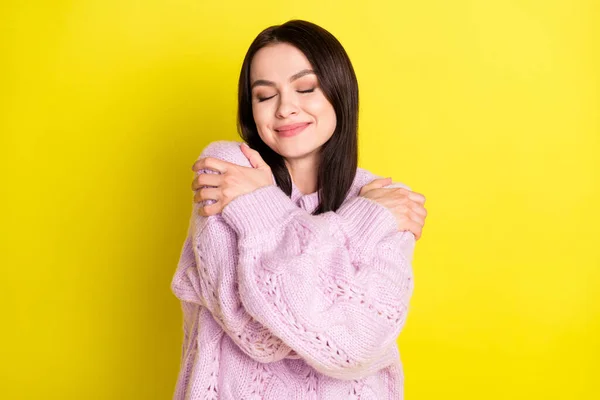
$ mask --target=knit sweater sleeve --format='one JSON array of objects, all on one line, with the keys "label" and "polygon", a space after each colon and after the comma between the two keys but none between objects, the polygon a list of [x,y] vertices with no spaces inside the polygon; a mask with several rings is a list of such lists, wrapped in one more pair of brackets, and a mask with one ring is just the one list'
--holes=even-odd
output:
[{"label": "knit sweater sleeve", "polygon": [[237,270],[241,303],[250,315],[281,339],[309,364],[323,374],[340,379],[360,379],[396,362],[397,352],[391,351],[406,320],[409,302],[413,289],[412,257],[416,239],[411,232],[398,231],[395,217],[386,207],[364,197],[356,197],[348,200],[335,212],[313,215],[295,205],[278,187],[271,185],[238,197],[228,204],[222,212],[223,218],[235,231],[238,237],[239,260]]},{"label": "knit sweater sleeve", "polygon": [[[186,239],[183,246],[177,270],[171,284],[171,289],[180,300],[198,304],[207,308],[215,320],[244,353],[259,362],[272,362],[287,358],[300,358],[295,352],[247,312],[241,304],[238,292],[237,272],[237,234],[224,220],[220,214],[208,217],[199,216],[198,211],[200,204],[194,202],[193,211]],[[218,157],[225,160],[239,162],[235,158],[236,152],[231,156],[225,150],[232,148],[227,142],[222,141],[213,143],[205,148],[200,157]],[[216,173],[209,170],[202,170],[197,173]]]}]

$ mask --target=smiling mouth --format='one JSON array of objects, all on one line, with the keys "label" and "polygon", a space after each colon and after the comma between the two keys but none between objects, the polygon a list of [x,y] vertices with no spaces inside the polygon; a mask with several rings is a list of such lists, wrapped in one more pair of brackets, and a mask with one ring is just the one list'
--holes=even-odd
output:
[{"label": "smiling mouth", "polygon": [[275,129],[275,130],[279,135],[280,136],[285,137],[289,137],[294,136],[298,134],[311,124],[309,123],[298,123],[300,124],[295,124],[283,127],[284,128]]}]

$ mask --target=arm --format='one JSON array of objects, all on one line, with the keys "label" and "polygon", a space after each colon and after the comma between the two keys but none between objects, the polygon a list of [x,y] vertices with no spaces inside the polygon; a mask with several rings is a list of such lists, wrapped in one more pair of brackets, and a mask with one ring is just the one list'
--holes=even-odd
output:
[{"label": "arm", "polygon": [[222,216],[238,235],[239,257],[238,272],[241,301],[245,309],[319,372],[338,379],[359,379],[393,363],[397,357],[397,352],[391,351],[406,319],[409,300],[413,290],[411,261],[415,243],[414,235],[410,232],[399,232],[395,218],[389,210],[377,203],[363,197],[356,197],[343,204],[337,211],[314,216],[299,208],[278,188],[271,185],[238,197],[224,207]]},{"label": "arm", "polygon": [[[260,362],[278,361],[284,358],[299,358],[290,348],[255,319],[242,307],[237,289],[237,239],[236,234],[220,215],[204,217],[198,215],[199,204],[195,203],[193,209],[188,235],[185,241],[176,273],[171,284],[173,292],[181,300],[202,305],[210,311],[215,320],[240,348],[247,355]],[[200,157],[210,157],[230,158],[220,142],[215,142],[204,150]],[[215,173],[208,169],[198,173]]]}]

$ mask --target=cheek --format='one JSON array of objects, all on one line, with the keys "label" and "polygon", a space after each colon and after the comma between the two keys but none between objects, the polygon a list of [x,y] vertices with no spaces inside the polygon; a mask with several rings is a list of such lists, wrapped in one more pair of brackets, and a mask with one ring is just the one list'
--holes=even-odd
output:
[{"label": "cheek", "polygon": [[333,107],[326,98],[322,95],[316,96],[305,104],[307,110],[313,114],[318,115],[325,115],[329,114]]},{"label": "cheek", "polygon": [[319,125],[330,128],[331,132],[335,129],[336,123],[336,116],[335,111],[333,107],[329,101],[323,96],[317,101],[313,102],[310,106],[310,113],[317,117],[319,121]]},{"label": "cheek", "polygon": [[268,112],[264,106],[260,105],[253,105],[252,109],[254,121],[258,131],[260,138],[268,145],[271,141],[268,132],[269,132],[268,127],[271,121],[268,116]]},{"label": "cheek", "polygon": [[328,112],[328,118],[332,127],[332,133],[335,128],[337,124],[337,120],[334,108],[332,107],[334,106],[329,105]]},{"label": "cheek", "polygon": [[265,124],[267,122],[265,108],[260,105],[255,105],[252,107],[253,117],[257,128],[261,129]]}]

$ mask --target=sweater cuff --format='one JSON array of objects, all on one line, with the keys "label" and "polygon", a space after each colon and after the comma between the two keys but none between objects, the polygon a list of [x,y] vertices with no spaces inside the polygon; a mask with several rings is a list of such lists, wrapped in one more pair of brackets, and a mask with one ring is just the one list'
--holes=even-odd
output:
[{"label": "sweater cuff", "polygon": [[264,186],[249,193],[237,197],[225,206],[222,211],[222,216],[225,220],[236,232],[241,237],[245,237],[258,234],[263,234],[277,226],[281,226],[285,218],[298,208],[284,192],[278,187],[274,185]]},{"label": "sweater cuff", "polygon": [[337,214],[342,218],[347,236],[358,241],[354,244],[360,250],[371,248],[385,237],[398,232],[398,227],[396,219],[393,213],[384,206],[374,201],[364,197],[358,196],[344,204],[337,210]]}]

